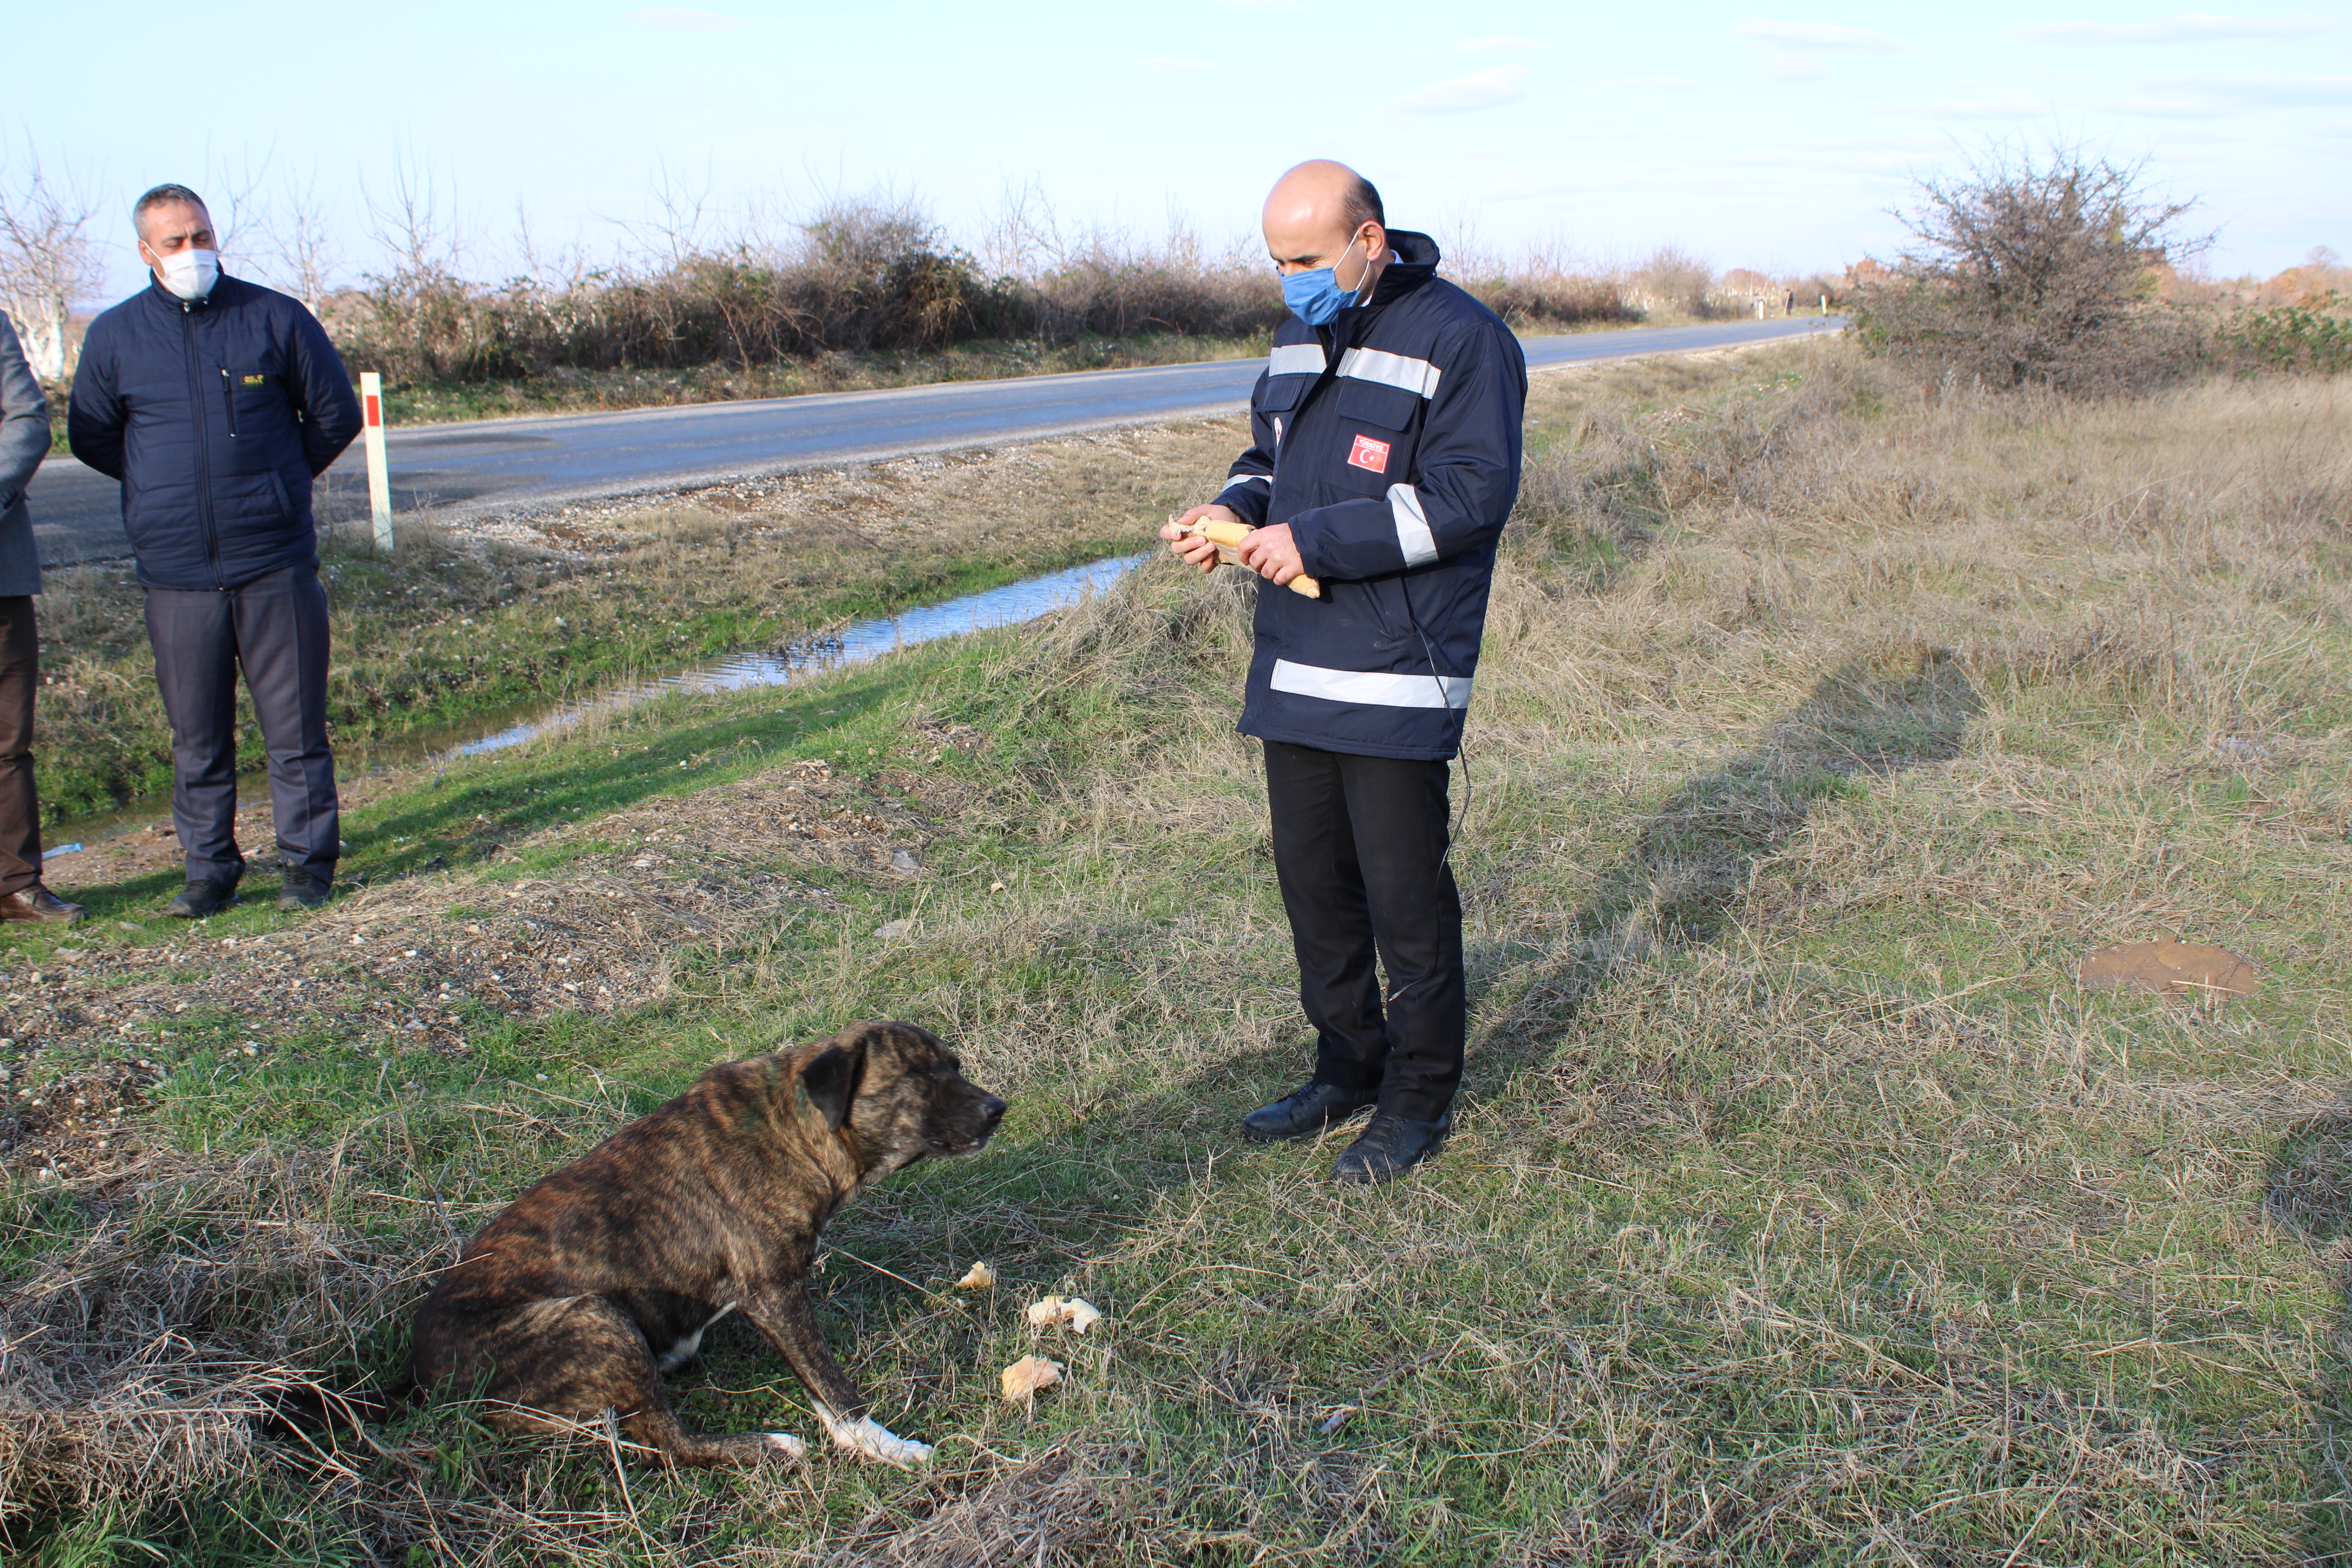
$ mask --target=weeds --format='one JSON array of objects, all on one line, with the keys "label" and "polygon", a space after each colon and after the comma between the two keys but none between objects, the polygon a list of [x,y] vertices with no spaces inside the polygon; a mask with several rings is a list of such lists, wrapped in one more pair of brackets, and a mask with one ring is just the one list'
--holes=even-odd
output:
[{"label": "weeds", "polygon": [[[1244,1563],[1268,1552],[1342,1563],[2311,1561],[2343,1551],[2347,972],[2346,516],[2352,387],[2324,379],[2200,384],[2131,403],[1923,388],[1837,345],[1538,379],[1528,508],[1506,537],[1466,765],[1477,790],[1457,852],[1475,1000],[1470,1079],[1446,1155],[1395,1190],[1338,1190],[1322,1178],[1338,1146],[1254,1148],[1229,1131],[1306,1061],[1252,747],[1234,735],[1252,586],[1157,566],[1046,621],[766,693],[677,699],[514,754],[386,781],[346,817],[363,893],[309,921],[244,907],[195,930],[121,931],[163,889],[93,860],[85,932],[19,934],[0,979],[9,1025],[5,1286],[8,1546],[132,1563],[127,1536],[174,1555],[562,1563]],[[830,1335],[890,1426],[941,1444],[937,1468],[913,1478],[827,1458],[790,1477],[668,1476],[620,1468],[604,1443],[495,1440],[458,1405],[397,1409],[352,1437],[265,1436],[242,1420],[266,1382],[382,1387],[425,1276],[518,1187],[725,1057],[892,1013],[938,1025],[1013,1112],[988,1156],[911,1170],[837,1218],[819,1288]],[[2221,1009],[2072,988],[2085,947],[2163,931],[2230,943],[2265,972],[2256,996]],[[675,1389],[696,1421],[809,1430],[780,1361],[730,1320]],[[1081,1293],[1109,1314],[1086,1341],[1041,1344],[1019,1308],[1046,1291]],[[1028,1413],[995,1396],[995,1369],[1041,1347],[1071,1372]],[[982,1297],[950,1289],[982,1257],[1002,1283]]]}]

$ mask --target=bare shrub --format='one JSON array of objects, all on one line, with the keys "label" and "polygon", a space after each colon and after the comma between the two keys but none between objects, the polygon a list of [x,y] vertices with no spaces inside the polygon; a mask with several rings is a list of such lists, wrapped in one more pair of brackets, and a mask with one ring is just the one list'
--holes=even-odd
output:
[{"label": "bare shrub", "polygon": [[2092,158],[2078,149],[2055,146],[2042,155],[1997,146],[1958,177],[1921,180],[1913,209],[1896,213],[1916,240],[1890,276],[1867,283],[1859,292],[1854,324],[1867,349],[1926,369],[2011,388],[2034,383],[2074,393],[2144,389],[2174,378],[2197,365],[2188,321],[2156,300],[2157,271],[2199,255],[2208,242],[2181,229],[2195,202],[2160,199],[2147,192],[2146,166]]}]

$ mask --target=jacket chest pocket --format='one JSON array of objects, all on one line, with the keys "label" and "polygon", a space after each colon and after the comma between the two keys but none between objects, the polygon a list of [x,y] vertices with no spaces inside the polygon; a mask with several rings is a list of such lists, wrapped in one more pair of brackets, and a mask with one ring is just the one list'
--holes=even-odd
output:
[{"label": "jacket chest pocket", "polygon": [[1336,411],[1339,420],[1337,476],[1345,486],[1382,494],[1391,485],[1412,481],[1423,398],[1416,393],[1376,383],[1344,378],[1338,388]]},{"label": "jacket chest pocket", "polygon": [[1286,374],[1267,377],[1254,398],[1254,412],[1272,426],[1274,448],[1278,456],[1280,447],[1295,422],[1298,405],[1306,390],[1316,378],[1307,374]]},{"label": "jacket chest pocket", "polygon": [[283,413],[285,403],[280,375],[275,367],[263,363],[228,363],[216,366],[216,377],[227,423],[227,433],[232,439],[252,437],[265,423],[276,423],[269,416]]}]

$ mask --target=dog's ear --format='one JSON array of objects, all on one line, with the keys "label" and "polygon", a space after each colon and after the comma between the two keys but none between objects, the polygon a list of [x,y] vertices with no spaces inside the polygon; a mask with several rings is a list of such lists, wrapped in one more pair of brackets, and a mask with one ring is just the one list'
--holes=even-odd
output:
[{"label": "dog's ear", "polygon": [[847,1048],[838,1044],[829,1045],[803,1068],[799,1081],[811,1104],[824,1114],[828,1131],[837,1131],[845,1122],[863,1075],[865,1052],[862,1040]]}]

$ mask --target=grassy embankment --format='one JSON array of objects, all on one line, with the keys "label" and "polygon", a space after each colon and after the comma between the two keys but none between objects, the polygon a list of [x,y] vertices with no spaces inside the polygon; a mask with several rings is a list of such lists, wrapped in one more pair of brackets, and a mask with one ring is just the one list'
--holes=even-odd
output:
[{"label": "grassy embankment", "polygon": [[[306,922],[243,909],[196,932],[119,930],[163,884],[84,888],[100,920],[70,942],[20,936],[5,975],[16,1082],[5,1331],[0,1474],[11,1542],[76,1562],[189,1561],[776,1562],[2291,1562],[2346,1549],[2346,1288],[2352,1140],[2347,1075],[2352,385],[2219,383],[2109,405],[1925,395],[1828,346],[1539,383],[1538,461],[1503,557],[1472,732],[1477,797],[1458,852],[1475,977],[1472,1077],[1445,1158],[1392,1191],[1335,1190],[1321,1147],[1249,1148],[1231,1127],[1306,1060],[1250,746],[1233,736],[1247,593],[1161,571],[1045,626],[924,650],[788,691],[684,700],[383,794],[352,816],[354,863],[388,880]],[[918,1478],[834,1459],[750,1479],[629,1471],[599,1444],[498,1443],[451,1409],[411,1412],[327,1457],[254,1438],[240,1412],[288,1365],[341,1379],[394,1365],[420,1279],[522,1184],[726,1057],[889,1013],[938,1026],[1015,1109],[991,1152],[915,1169],[841,1216],[819,1290],[829,1331],[888,1425],[941,1445]],[[2089,946],[2170,931],[2230,943],[2264,966],[2262,993],[2226,1009],[2074,991],[2071,966]],[[752,1333],[730,1320],[675,1390],[698,1423],[808,1429],[800,1390]],[[1088,1339],[1033,1338],[1019,1306],[1058,1289],[1108,1312]],[[1035,1348],[1070,1368],[1030,1415],[996,1399],[994,1372]],[[1003,1283],[977,1299],[949,1287],[979,1257]]]}]

